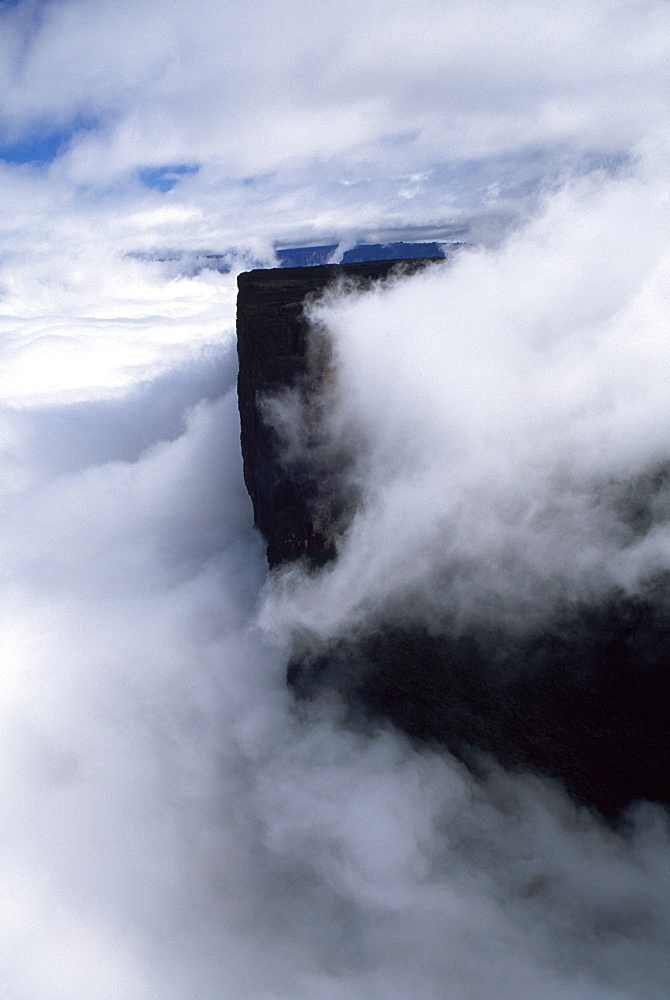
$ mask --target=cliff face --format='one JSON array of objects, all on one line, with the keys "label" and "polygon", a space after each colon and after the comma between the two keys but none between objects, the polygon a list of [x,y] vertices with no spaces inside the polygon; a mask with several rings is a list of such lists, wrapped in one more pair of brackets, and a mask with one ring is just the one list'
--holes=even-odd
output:
[{"label": "cliff face", "polygon": [[[558,779],[578,802],[594,806],[610,818],[638,798],[670,803],[670,585],[662,578],[641,598],[615,594],[599,607],[576,607],[539,631],[519,637],[499,632],[434,635],[421,628],[381,622],[355,638],[302,646],[288,666],[288,679],[297,697],[312,697],[325,688],[338,690],[358,721],[388,719],[413,738],[445,746],[476,769],[489,754],[507,767],[542,773]],[[318,432],[318,402],[330,362],[327,343],[310,340],[302,311],[305,300],[342,275],[362,282],[383,279],[395,263],[382,261],[362,264],[255,271],[240,275],[238,305],[239,397],[245,481],[253,502],[256,523],[267,540],[270,567],[299,556],[316,566],[335,556],[336,533],[344,528],[355,498],[343,494],[337,462],[305,458],[302,450],[291,451],[281,430],[281,411],[266,402],[290,390],[302,403],[294,414],[304,441]]]},{"label": "cliff face", "polygon": [[[258,269],[238,275],[237,330],[239,367],[238,392],[245,482],[253,504],[255,522],[267,541],[267,552],[270,568],[288,559],[304,557],[313,565],[320,565],[335,555],[334,535],[345,521],[352,500],[341,493],[337,475],[337,463],[330,454],[327,461],[317,459],[318,441],[310,440],[310,462],[304,460],[304,453],[292,448],[278,428],[277,410],[290,391],[308,418],[303,420],[307,437],[318,435],[318,421],[315,414],[320,389],[329,369],[328,345],[310,340],[303,310],[308,297],[318,295],[335,281],[344,279],[362,286],[385,278],[401,269],[407,274],[428,263],[426,259],[388,260],[347,264],[274,269]],[[274,403],[274,420],[269,411]]]},{"label": "cliff face", "polygon": [[544,774],[558,780],[578,803],[592,806],[612,820],[633,801],[644,799],[670,804],[670,741],[668,731],[670,704],[670,636],[668,603],[615,597],[599,608],[579,608],[542,630],[519,639],[501,632],[485,634],[434,635],[419,627],[398,627],[392,622],[382,623],[367,634],[292,658],[288,678],[296,693],[307,698],[327,688],[340,691],[356,717],[388,719],[408,735],[430,745],[441,744],[476,770],[482,767],[482,751],[510,769]]}]

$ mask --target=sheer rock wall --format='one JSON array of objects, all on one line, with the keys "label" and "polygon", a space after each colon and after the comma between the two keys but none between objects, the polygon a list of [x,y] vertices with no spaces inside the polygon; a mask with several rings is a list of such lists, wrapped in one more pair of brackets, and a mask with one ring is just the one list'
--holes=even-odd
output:
[{"label": "sheer rock wall", "polygon": [[[634,800],[648,799],[670,804],[670,585],[662,578],[642,598],[613,594],[601,607],[577,607],[539,632],[521,638],[503,633],[430,636],[423,628],[378,623],[366,634],[330,643],[302,643],[288,666],[288,679],[297,697],[312,697],[325,689],[336,689],[348,704],[352,723],[374,726],[380,720],[390,721],[416,741],[447,747],[475,769],[486,769],[490,756],[508,768],[541,773],[557,779],[577,802],[592,806],[613,820]],[[363,283],[383,279],[396,263],[384,262],[253,271],[240,275],[238,304],[239,398],[245,481],[253,503],[255,521],[267,541],[269,567],[300,557],[315,567],[334,557],[337,531],[344,530],[353,500],[342,493],[336,467],[286,457],[281,435],[271,426],[267,400],[294,389],[303,402],[302,418],[310,422],[310,399],[317,398],[330,363],[326,344],[311,350],[303,303],[341,275]],[[410,261],[412,269],[426,262]]]},{"label": "sheer rock wall", "polygon": [[307,322],[302,313],[307,299],[324,291],[333,281],[345,279],[363,287],[399,271],[411,273],[434,258],[402,261],[374,261],[347,264],[252,270],[238,276],[237,333],[239,366],[238,391],[245,482],[252,500],[255,522],[267,541],[268,562],[271,568],[286,560],[304,557],[313,565],[322,564],[335,554],[334,535],[343,522],[349,502],[341,493],[331,459],[328,464],[291,457],[268,412],[268,401],[280,399],[291,389],[309,410],[310,400],[315,400],[329,366],[328,344],[309,343]]}]

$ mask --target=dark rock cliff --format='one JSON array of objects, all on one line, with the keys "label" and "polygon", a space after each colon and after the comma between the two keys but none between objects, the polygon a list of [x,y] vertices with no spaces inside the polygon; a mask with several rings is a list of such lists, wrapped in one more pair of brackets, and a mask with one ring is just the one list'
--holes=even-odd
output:
[{"label": "dark rock cliff", "polygon": [[656,601],[614,596],[602,607],[577,609],[542,630],[518,639],[501,632],[433,635],[421,628],[397,627],[390,621],[353,640],[341,640],[324,649],[295,656],[289,666],[289,682],[305,698],[327,688],[340,691],[357,716],[388,719],[413,738],[445,746],[476,770],[484,766],[482,752],[508,768],[545,774],[558,780],[578,803],[593,806],[611,820],[636,799],[670,804],[670,678],[670,610],[667,599]]},{"label": "dark rock cliff", "polygon": [[[588,804],[613,819],[630,803],[642,798],[670,804],[670,584],[662,578],[637,598],[614,593],[599,607],[578,607],[534,633],[519,637],[499,632],[433,635],[421,628],[381,622],[353,639],[303,646],[288,665],[288,679],[297,697],[312,697],[324,689],[337,689],[358,720],[388,719],[413,738],[448,748],[475,769],[484,766],[487,754],[509,768],[543,773],[559,780],[578,803]],[[271,426],[267,400],[292,389],[305,403],[297,415],[308,423],[316,418],[309,408],[329,370],[328,344],[311,343],[303,310],[304,301],[341,276],[364,282],[383,279],[396,262],[380,261],[360,264],[254,271],[240,275],[238,306],[239,398],[245,481],[253,502],[256,523],[267,540],[270,567],[299,556],[316,566],[335,556],[335,536],[345,525],[354,498],[342,494],[336,463],[305,462],[299,452],[293,458],[280,433]]]},{"label": "dark rock cliff", "polygon": [[[327,464],[314,461],[314,447],[308,464],[300,453],[293,457],[268,414],[268,405],[292,391],[308,412],[330,367],[328,345],[308,340],[308,324],[302,312],[308,299],[322,292],[336,280],[345,279],[360,286],[384,279],[400,270],[409,274],[432,259],[366,261],[349,264],[254,270],[238,275],[237,332],[239,366],[238,391],[245,482],[253,504],[255,523],[267,541],[267,552],[270,568],[290,558],[305,557],[316,566],[334,556],[334,534],[345,518],[350,499],[341,494],[332,455]],[[317,422],[312,418],[308,432],[314,434]]]}]

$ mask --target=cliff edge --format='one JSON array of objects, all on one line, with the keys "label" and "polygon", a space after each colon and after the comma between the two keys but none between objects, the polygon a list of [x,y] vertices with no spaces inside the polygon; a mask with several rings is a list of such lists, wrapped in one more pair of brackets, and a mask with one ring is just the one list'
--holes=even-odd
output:
[{"label": "cliff edge", "polygon": [[335,532],[342,528],[352,501],[341,493],[336,464],[319,461],[312,446],[309,461],[305,461],[304,450],[291,449],[276,412],[290,392],[303,406],[303,414],[312,410],[312,418],[302,422],[311,425],[302,428],[308,438],[318,433],[313,408],[329,369],[329,344],[308,338],[309,324],[303,313],[306,303],[337,281],[344,280],[361,288],[386,279],[392,274],[412,272],[443,257],[358,262],[347,264],[252,270],[238,275],[237,334],[239,368],[238,388],[244,480],[253,504],[255,523],[267,541],[267,559],[271,568],[287,560],[303,557],[312,565],[321,565],[335,555]]}]

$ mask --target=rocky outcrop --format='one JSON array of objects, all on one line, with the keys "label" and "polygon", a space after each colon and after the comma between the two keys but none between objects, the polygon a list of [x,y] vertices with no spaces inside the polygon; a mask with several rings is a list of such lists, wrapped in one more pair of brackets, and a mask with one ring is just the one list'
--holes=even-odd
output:
[{"label": "rocky outcrop", "polygon": [[[382,622],[351,639],[311,643],[303,638],[288,667],[288,680],[298,698],[312,697],[325,689],[338,690],[353,718],[366,725],[384,718],[416,740],[447,747],[475,769],[484,767],[488,755],[508,767],[555,777],[575,799],[614,819],[634,800],[649,799],[670,805],[670,582],[660,578],[639,598],[614,593],[599,607],[577,607],[540,629],[520,637],[496,631],[435,635],[422,628]],[[344,495],[339,466],[347,457],[319,459],[319,447],[292,450],[270,401],[280,399],[288,391],[301,402],[295,413],[303,435],[318,435],[318,402],[330,365],[327,343],[310,340],[303,310],[305,301],[342,275],[361,283],[383,279],[396,264],[380,261],[349,265],[254,271],[240,275],[238,307],[239,397],[245,481],[252,499],[256,523],[267,540],[270,567],[299,557],[316,566],[335,556],[337,533],[343,529],[357,498]],[[667,488],[666,476],[650,482],[651,491]],[[637,509],[630,516],[644,519]]]}]

